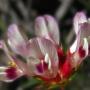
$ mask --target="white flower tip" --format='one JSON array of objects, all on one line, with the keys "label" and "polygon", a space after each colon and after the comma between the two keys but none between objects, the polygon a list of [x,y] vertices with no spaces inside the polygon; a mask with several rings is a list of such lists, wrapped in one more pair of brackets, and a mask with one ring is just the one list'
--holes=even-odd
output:
[{"label": "white flower tip", "polygon": [[73,53],[76,51],[77,47],[77,39],[76,39],[72,46],[70,48],[70,52]]},{"label": "white flower tip", "polygon": [[86,56],[87,56],[89,51],[88,50],[89,47],[88,42],[86,38],[84,38],[84,43],[83,48],[86,52]]},{"label": "white flower tip", "polygon": [[45,62],[48,63],[48,61],[49,57],[47,53],[46,52],[45,58]]},{"label": "white flower tip", "polygon": [[74,17],[74,21],[73,19],[74,24],[74,28],[76,35],[78,34],[79,30],[79,26],[83,23],[87,22],[87,18],[84,12],[77,12],[75,16]]},{"label": "white flower tip", "polygon": [[48,63],[48,69],[51,70],[51,61],[49,56],[46,52],[45,58],[45,62]]}]

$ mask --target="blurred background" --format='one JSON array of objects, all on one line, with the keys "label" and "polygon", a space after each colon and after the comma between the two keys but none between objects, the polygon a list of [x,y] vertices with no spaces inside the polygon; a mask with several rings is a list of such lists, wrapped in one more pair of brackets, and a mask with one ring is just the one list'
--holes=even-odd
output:
[{"label": "blurred background", "polygon": [[[34,35],[34,21],[36,17],[40,15],[49,14],[55,17],[58,23],[60,30],[61,40],[62,46],[63,44],[65,51],[71,45],[75,38],[75,35],[73,29],[73,18],[76,12],[79,11],[83,11],[88,15],[86,16],[90,16],[90,0],[0,0],[0,38],[1,40],[4,36],[5,37],[8,25],[12,23],[15,23],[21,26],[25,31],[29,37],[35,36]],[[81,65],[80,69],[79,69],[77,74],[71,82],[67,85],[65,90],[90,90],[90,62],[89,57],[84,61],[83,65]],[[0,90],[36,90],[38,89],[34,89],[39,83],[39,81],[34,79],[35,78],[30,78],[30,80],[26,80],[28,79],[24,77],[21,77],[21,78],[17,80],[12,83],[8,83],[10,84],[0,82]],[[54,90],[61,90],[57,88],[59,87],[52,89]],[[45,90],[47,90],[46,88]]]}]

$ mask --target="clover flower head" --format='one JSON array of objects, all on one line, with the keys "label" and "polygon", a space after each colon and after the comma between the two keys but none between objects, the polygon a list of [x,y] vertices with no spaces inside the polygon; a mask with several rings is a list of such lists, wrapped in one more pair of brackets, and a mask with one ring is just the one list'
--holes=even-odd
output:
[{"label": "clover flower head", "polygon": [[[89,26],[90,22],[88,18],[87,20],[85,13],[83,12],[77,12],[74,18],[73,23],[74,29],[76,36],[76,38],[74,42],[67,51],[65,54],[63,50],[64,47],[62,47],[60,41],[59,30],[58,25],[56,21],[52,16],[48,15],[40,16],[36,18],[35,23],[35,31],[36,37],[29,40],[25,39],[20,32],[16,24],[13,24],[9,26],[7,33],[7,44],[3,41],[1,39],[0,44],[0,48],[4,51],[6,55],[8,60],[4,60],[8,63],[7,66],[0,66],[0,77],[3,77],[1,78],[0,79],[1,81],[5,81],[9,82],[14,80],[24,75],[28,76],[29,77],[35,76],[40,78],[45,81],[50,83],[54,82],[57,83],[62,82],[66,79],[69,79],[72,74],[74,73],[77,68],[90,53],[90,46],[89,42],[90,38],[90,24]],[[22,57],[22,58],[19,58],[16,56],[19,55]],[[25,62],[21,59],[23,58],[25,60]],[[9,49],[7,46],[8,43]]]}]

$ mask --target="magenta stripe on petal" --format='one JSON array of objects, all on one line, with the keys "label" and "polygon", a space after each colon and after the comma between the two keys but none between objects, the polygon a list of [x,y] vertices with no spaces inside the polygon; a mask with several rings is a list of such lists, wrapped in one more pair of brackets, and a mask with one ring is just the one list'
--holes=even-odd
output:
[{"label": "magenta stripe on petal", "polygon": [[43,67],[41,63],[37,65],[36,66],[36,67],[39,73],[43,73]]}]

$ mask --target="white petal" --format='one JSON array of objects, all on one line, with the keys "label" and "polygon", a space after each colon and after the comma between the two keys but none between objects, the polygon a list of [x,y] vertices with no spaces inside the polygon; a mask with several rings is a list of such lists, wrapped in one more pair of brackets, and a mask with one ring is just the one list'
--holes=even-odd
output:
[{"label": "white petal", "polygon": [[9,26],[8,31],[8,43],[11,48],[14,52],[23,56],[27,56],[28,52],[27,54],[28,51],[26,46],[26,42],[20,33],[17,26],[14,24],[13,24]]},{"label": "white petal", "polygon": [[2,72],[6,70],[7,68],[8,67],[0,66],[0,72]]},{"label": "white petal", "polygon": [[6,76],[6,73],[4,72],[0,72],[0,81],[8,82],[12,82],[12,80],[8,80]]},{"label": "white petal", "polygon": [[86,34],[84,35],[85,30],[83,30],[80,28],[85,24],[83,23],[80,27],[79,29],[80,29],[82,30],[80,30],[79,31],[77,35],[76,34],[76,38],[74,42],[71,46],[70,48],[70,52],[73,53],[79,49],[79,48],[83,43],[83,39],[85,38]]},{"label": "white petal", "polygon": [[[27,63],[30,69],[31,72],[32,70],[32,75],[39,75],[44,77],[51,78],[53,77],[56,76],[58,69],[58,57],[57,53],[56,48],[50,40],[43,38],[35,38],[30,40],[30,46],[29,44],[30,48],[30,52],[31,52],[30,56],[27,60]],[[43,72],[38,72],[37,64],[38,66],[39,64],[39,70],[41,66],[42,70],[43,68],[43,63],[46,61],[48,64],[48,70],[42,71]],[[42,60],[46,59],[45,60],[45,61]],[[47,55],[48,53],[48,57]],[[52,74],[52,77],[51,76]]]},{"label": "white petal", "polygon": [[59,44],[59,38],[60,40],[59,33],[59,29],[58,25],[56,21],[52,16],[46,15],[45,14],[44,18],[45,16],[46,24],[48,28],[49,35],[53,41],[57,44]]},{"label": "white petal", "polygon": [[[19,44],[21,43],[19,42],[24,42],[24,40],[18,29],[17,25],[13,24],[9,26],[8,31],[8,37],[11,41],[12,39],[12,43],[13,42],[16,44],[20,43]],[[13,41],[14,40],[16,41]]]},{"label": "white petal", "polygon": [[77,39],[76,39],[73,44],[72,44],[70,48],[70,52],[73,53],[76,51],[77,47]]},{"label": "white petal", "polygon": [[48,54],[46,54],[45,57],[45,61],[48,65],[48,69],[51,70],[51,62],[50,58]]},{"label": "white petal", "polygon": [[80,28],[80,24],[87,22],[87,20],[86,16],[84,12],[77,12],[79,13],[75,13],[77,14],[75,15],[73,23],[74,23],[74,28],[76,35],[77,35],[80,29],[78,28]]},{"label": "white petal", "polygon": [[51,41],[43,38],[38,38],[37,37],[38,41],[41,51],[45,57],[46,53],[47,54],[49,55],[51,62],[52,69],[55,76],[57,74],[58,66],[58,57],[56,49]]},{"label": "white petal", "polygon": [[88,42],[86,38],[84,38],[84,42],[83,49],[84,49],[86,53],[86,57],[87,56],[89,51],[88,50],[89,47]]},{"label": "white petal", "polygon": [[48,31],[44,17],[37,17],[35,23],[35,34],[38,36],[49,38]]},{"label": "white petal", "polygon": [[59,44],[59,37],[60,39],[59,35],[59,31],[58,26],[54,18],[48,15],[43,16],[45,17],[39,17],[36,19],[35,26],[35,34],[38,36],[46,38],[50,40],[55,44]]},{"label": "white petal", "polygon": [[38,58],[42,58],[43,56],[40,49],[38,42],[36,38],[32,39],[30,39],[29,42],[29,48],[30,52],[29,55],[31,57]]}]

